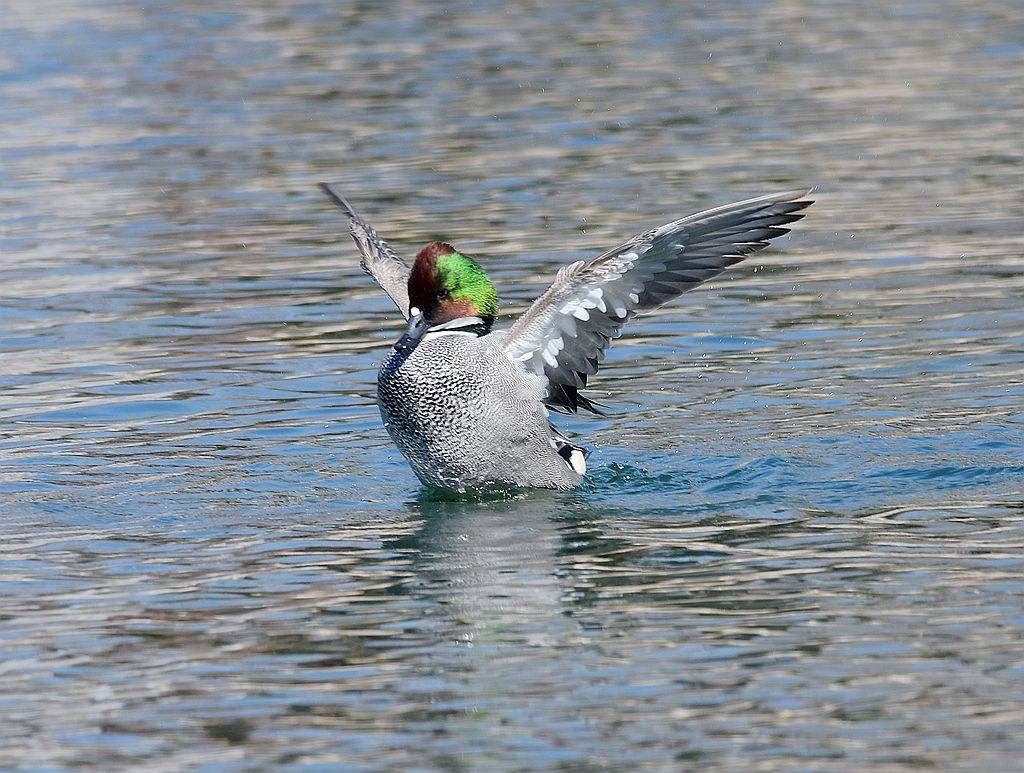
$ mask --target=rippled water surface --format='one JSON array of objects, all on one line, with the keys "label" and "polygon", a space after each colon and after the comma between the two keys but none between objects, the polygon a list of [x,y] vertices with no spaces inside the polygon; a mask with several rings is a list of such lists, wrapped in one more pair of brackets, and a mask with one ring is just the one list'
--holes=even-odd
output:
[{"label": "rippled water surface", "polygon": [[[0,763],[5,767],[63,766],[252,769],[269,765],[449,768],[701,768],[1016,767],[1024,754],[1024,142],[1024,22],[1018,2],[816,3],[533,3],[145,2],[7,0],[0,27]],[[696,208],[812,183],[817,201],[790,238],[644,321],[612,349],[593,396],[615,407],[610,418],[564,422],[594,448],[589,481],[572,495],[535,494],[504,501],[442,501],[426,497],[382,430],[374,401],[375,366],[401,329],[396,312],[360,272],[341,219],[314,187],[332,179],[405,254],[441,236],[477,256],[495,274],[509,318],[545,287],[558,266]]]}]

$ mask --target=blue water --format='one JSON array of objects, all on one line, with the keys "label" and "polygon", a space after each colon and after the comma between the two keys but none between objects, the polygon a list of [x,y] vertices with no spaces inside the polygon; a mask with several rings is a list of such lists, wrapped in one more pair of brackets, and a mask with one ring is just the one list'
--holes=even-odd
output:
[{"label": "blue water", "polygon": [[[1024,23],[1014,2],[910,3],[866,13],[861,5],[590,3],[548,9],[534,4],[141,3],[12,1],[0,21],[0,762],[4,768],[213,768],[638,769],[1015,768],[1024,752],[1024,161]],[[405,255],[441,236],[477,256],[497,281],[507,322],[544,288],[561,264],[596,253],[643,229],[716,203],[814,183],[816,202],[790,238],[632,327],[592,383],[611,416],[562,422],[592,448],[588,481],[575,493],[450,500],[424,494],[382,428],[374,401],[375,367],[402,327],[391,302],[362,275],[344,224],[314,185],[331,179]]]}]

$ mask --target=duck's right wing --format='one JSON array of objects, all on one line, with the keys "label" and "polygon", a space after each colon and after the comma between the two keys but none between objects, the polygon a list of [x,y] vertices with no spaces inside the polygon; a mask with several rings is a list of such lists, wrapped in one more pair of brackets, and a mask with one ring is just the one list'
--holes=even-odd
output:
[{"label": "duck's right wing", "polygon": [[356,213],[346,199],[337,193],[326,183],[320,182],[319,186],[332,201],[350,217],[350,232],[361,255],[360,265],[391,298],[398,307],[405,318],[409,318],[408,278],[410,271],[409,267],[363,218]]},{"label": "duck's right wing", "polygon": [[804,209],[810,205],[809,190],[802,189],[773,194],[704,211],[648,231],[591,260],[575,262],[560,269],[552,285],[514,323],[503,343],[508,356],[523,363],[527,370],[547,379],[546,405],[555,410],[574,413],[580,408],[601,413],[580,391],[597,370],[611,341],[619,336],[622,326],[636,314],[652,309],[693,288],[749,255],[768,246],[770,240],[788,232],[786,226],[802,218]]}]

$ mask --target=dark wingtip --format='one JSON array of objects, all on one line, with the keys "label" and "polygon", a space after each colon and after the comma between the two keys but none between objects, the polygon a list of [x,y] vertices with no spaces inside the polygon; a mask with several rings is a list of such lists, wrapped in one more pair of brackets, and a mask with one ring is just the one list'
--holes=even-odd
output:
[{"label": "dark wingtip", "polygon": [[545,402],[548,407],[560,413],[575,414],[581,409],[600,416],[607,416],[606,411],[601,409],[608,407],[598,403],[596,403],[580,393],[576,387],[565,384],[551,384],[549,395]]},{"label": "dark wingtip", "polygon": [[799,188],[781,192],[775,195],[780,196],[780,200],[791,200],[803,199],[810,196],[816,192],[817,186],[812,186],[809,187]]},{"label": "dark wingtip", "polygon": [[351,218],[357,217],[355,211],[346,199],[335,191],[332,188],[327,182],[319,182],[318,186],[328,197],[332,202],[344,211]]},{"label": "dark wingtip", "polygon": [[600,403],[597,403],[578,393],[576,395],[576,400],[579,408],[581,408],[599,416],[607,417],[608,413],[604,409],[608,407]]},{"label": "dark wingtip", "polygon": [[805,209],[815,202],[814,194],[817,192],[817,186],[812,186],[804,190],[796,203],[802,205],[800,209]]}]

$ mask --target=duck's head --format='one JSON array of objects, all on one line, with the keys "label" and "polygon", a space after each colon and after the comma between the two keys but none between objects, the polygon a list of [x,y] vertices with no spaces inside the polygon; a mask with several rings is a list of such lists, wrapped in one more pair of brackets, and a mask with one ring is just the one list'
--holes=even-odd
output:
[{"label": "duck's head", "polygon": [[466,318],[483,332],[489,332],[498,311],[498,297],[494,285],[478,263],[446,243],[432,242],[422,249],[417,255],[408,280],[410,311],[409,327],[398,348],[412,348],[430,328],[437,327],[458,319]]}]

